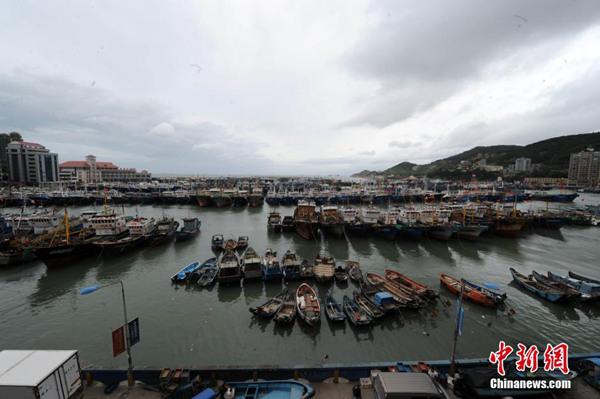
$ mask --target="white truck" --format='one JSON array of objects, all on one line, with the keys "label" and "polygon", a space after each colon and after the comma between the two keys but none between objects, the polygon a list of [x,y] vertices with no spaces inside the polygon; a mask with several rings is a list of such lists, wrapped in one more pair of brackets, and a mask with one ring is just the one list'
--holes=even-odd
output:
[{"label": "white truck", "polygon": [[77,351],[69,350],[2,350],[0,354],[0,399],[73,399],[82,389],[82,385],[79,361]]}]

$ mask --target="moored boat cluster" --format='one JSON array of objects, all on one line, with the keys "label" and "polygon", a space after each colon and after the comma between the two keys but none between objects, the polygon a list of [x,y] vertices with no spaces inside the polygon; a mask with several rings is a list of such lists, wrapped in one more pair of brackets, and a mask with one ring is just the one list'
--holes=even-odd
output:
[{"label": "moored boat cluster", "polygon": [[178,221],[165,215],[158,219],[124,215],[106,206],[102,211],[85,211],[76,217],[70,217],[67,213],[39,212],[28,215],[21,214],[6,218],[0,223],[6,231],[0,244],[0,265],[20,264],[38,258],[49,267],[65,266],[74,261],[87,257],[117,255],[142,246],[158,246],[173,241],[186,241],[198,235],[201,223],[196,217],[184,218],[182,227]]},{"label": "moored boat cluster", "polygon": [[596,226],[600,225],[600,217],[593,213],[580,210],[558,212],[546,210],[530,211],[525,212],[516,209],[514,205],[479,203],[413,207],[392,208],[384,209],[372,206],[360,208],[346,207],[338,207],[334,205],[318,205],[310,201],[300,201],[294,211],[293,216],[283,216],[277,211],[270,212],[267,221],[268,231],[277,233],[294,231],[303,238],[310,240],[320,238],[321,235],[333,238],[347,236],[373,236],[391,240],[403,238],[416,239],[427,237],[439,240],[448,240],[453,237],[466,240],[476,240],[483,234],[488,232],[507,237],[516,237],[529,228],[538,228],[559,229],[565,225]]}]

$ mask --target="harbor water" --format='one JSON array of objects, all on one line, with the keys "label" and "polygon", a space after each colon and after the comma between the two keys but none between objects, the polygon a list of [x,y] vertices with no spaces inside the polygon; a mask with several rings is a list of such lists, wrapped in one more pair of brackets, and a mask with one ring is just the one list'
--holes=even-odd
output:
[{"label": "harbor water", "polygon": [[[133,348],[134,366],[139,367],[237,365],[283,366],[427,359],[448,359],[451,353],[456,299],[439,286],[439,273],[445,273],[478,281],[496,283],[508,293],[507,308],[515,311],[486,309],[466,302],[464,329],[458,345],[458,357],[487,357],[501,339],[514,344],[521,342],[545,347],[546,343],[568,342],[571,352],[591,352],[600,350],[597,339],[600,333],[600,304],[551,304],[534,297],[511,283],[510,266],[528,275],[533,270],[566,274],[568,270],[599,279],[600,228],[568,226],[559,230],[534,230],[515,240],[486,234],[477,243],[453,239],[446,243],[427,239],[416,241],[399,240],[392,242],[374,238],[330,238],[308,242],[293,234],[267,233],[266,222],[270,207],[266,204],[261,208],[239,209],[200,208],[193,206],[124,206],[125,214],[159,218],[164,214],[178,218],[197,216],[202,220],[201,234],[192,241],[138,249],[118,257],[90,258],[59,268],[49,270],[40,262],[0,269],[0,348],[79,349],[83,366],[126,367],[126,355],[112,358],[111,331],[123,324],[120,286],[112,285],[85,296],[79,294],[79,288],[96,284],[107,285],[122,280],[125,286],[129,319],[139,317],[141,341]],[[358,260],[364,272],[393,268],[440,291],[445,301],[419,311],[404,311],[400,317],[390,316],[368,328],[329,324],[323,313],[320,326],[314,330],[297,321],[290,327],[278,327],[272,322],[254,319],[248,309],[281,291],[280,283],[249,282],[237,287],[189,288],[171,285],[170,276],[187,264],[214,256],[210,248],[211,236],[217,232],[229,237],[250,236],[250,245],[262,255],[269,246],[282,255],[288,249],[294,249],[301,258],[312,260],[324,248],[339,261],[350,259]],[[342,286],[316,284],[322,299],[330,287],[338,301],[358,288],[352,283]],[[577,200],[590,204],[598,203],[598,197],[586,194]],[[278,207],[281,215],[291,215],[294,207]],[[77,208],[70,211],[75,214],[87,208]]]}]

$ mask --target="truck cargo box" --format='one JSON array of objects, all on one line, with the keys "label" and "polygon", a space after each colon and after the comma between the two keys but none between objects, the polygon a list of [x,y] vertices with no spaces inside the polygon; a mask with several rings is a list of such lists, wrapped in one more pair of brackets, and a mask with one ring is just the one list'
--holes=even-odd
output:
[{"label": "truck cargo box", "polygon": [[5,350],[0,352],[0,398],[23,399],[71,399],[82,389],[82,383],[80,377],[80,369],[77,351],[67,350]]}]

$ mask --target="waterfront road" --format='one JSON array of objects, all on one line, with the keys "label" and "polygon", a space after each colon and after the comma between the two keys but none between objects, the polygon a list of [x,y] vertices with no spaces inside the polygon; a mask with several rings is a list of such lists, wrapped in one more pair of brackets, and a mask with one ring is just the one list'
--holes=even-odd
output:
[{"label": "waterfront road", "polygon": [[[83,397],[86,399],[121,399],[125,398],[132,399],[157,399],[166,398],[161,393],[146,389],[143,385],[136,385],[127,395],[127,385],[125,381],[110,396],[103,393],[104,385],[97,383],[90,387],[86,387]],[[353,382],[345,382],[337,384],[329,382],[324,382],[320,383],[313,383],[316,392],[315,399],[348,399],[352,398],[352,390]],[[600,393],[586,383],[580,378],[576,378],[574,382],[572,389],[568,391],[556,393],[552,396],[544,396],[539,398],[572,399],[600,399]],[[457,397],[451,393],[450,396],[453,399]]]}]

